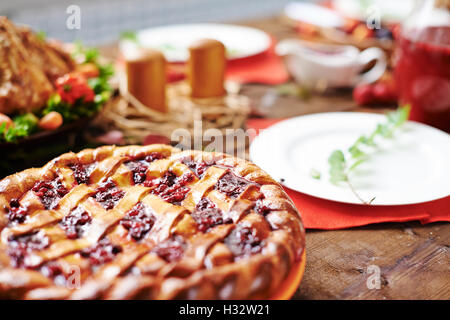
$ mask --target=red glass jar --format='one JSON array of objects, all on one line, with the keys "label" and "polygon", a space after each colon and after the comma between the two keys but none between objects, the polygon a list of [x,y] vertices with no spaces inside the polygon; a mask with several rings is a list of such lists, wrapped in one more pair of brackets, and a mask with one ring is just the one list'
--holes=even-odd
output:
[{"label": "red glass jar", "polygon": [[450,1],[444,0],[422,0],[408,19],[401,26],[396,35],[395,66],[395,76],[399,97],[399,103],[404,104],[411,104],[411,110],[410,119],[428,124],[450,133]]}]

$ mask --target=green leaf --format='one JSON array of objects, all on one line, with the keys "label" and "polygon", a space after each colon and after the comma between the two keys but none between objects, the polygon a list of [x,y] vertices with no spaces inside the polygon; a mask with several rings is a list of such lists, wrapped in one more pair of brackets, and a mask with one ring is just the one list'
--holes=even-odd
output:
[{"label": "green leaf", "polygon": [[399,108],[398,110],[399,114],[397,124],[399,126],[403,125],[407,120],[409,118],[410,110],[411,109],[410,105],[406,105],[404,106]]},{"label": "green leaf", "polygon": [[393,132],[391,128],[390,128],[388,124],[378,124],[375,132],[383,137],[388,138],[392,137]]},{"label": "green leaf", "polygon": [[282,96],[297,96],[298,94],[298,90],[297,85],[291,83],[287,83],[287,84],[278,85],[276,88],[277,93]]},{"label": "green leaf", "polygon": [[94,93],[99,94],[106,91],[110,92],[111,90],[111,88],[107,80],[99,77],[95,78],[92,78],[88,80],[88,85],[93,89]]},{"label": "green leaf", "polygon": [[14,125],[9,127],[7,130],[5,126],[1,126],[1,132],[3,132],[3,139],[7,142],[15,142],[19,139],[27,136],[37,131],[39,119],[35,115],[31,113],[26,113],[28,114],[19,115],[13,118]]},{"label": "green leaf", "polygon": [[49,99],[47,105],[51,107],[57,105],[61,103],[61,98],[59,94],[53,94]]},{"label": "green leaf", "polygon": [[99,51],[95,48],[85,48],[84,52],[85,58],[85,59],[84,63],[88,63],[90,62],[95,63],[97,59],[99,56]]},{"label": "green leaf", "polygon": [[4,122],[0,124],[0,134],[3,134],[6,130],[6,122]]},{"label": "green leaf", "polygon": [[363,158],[361,159],[360,159],[355,162],[349,167],[349,171],[352,171],[353,170],[361,164],[365,162],[367,159],[368,158]]},{"label": "green leaf", "polygon": [[328,160],[329,164],[332,166],[339,166],[343,164],[345,164],[345,158],[344,153],[340,150],[336,150],[332,152]]},{"label": "green leaf", "polygon": [[75,47],[72,53],[72,56],[82,64],[85,63],[93,63],[97,64],[97,60],[99,56],[99,52],[98,49],[83,46],[82,42],[78,40],[73,43]]},{"label": "green leaf", "polygon": [[40,31],[36,33],[37,38],[41,41],[44,42],[46,41],[47,36],[45,32],[44,31]]},{"label": "green leaf", "polygon": [[405,123],[409,116],[410,110],[410,106],[408,105],[404,105],[406,106],[400,107],[396,110],[387,114],[388,122],[395,127],[399,127]]},{"label": "green leaf", "polygon": [[346,162],[344,154],[341,150],[336,150],[331,153],[331,154],[328,160],[330,167],[329,174],[330,172],[330,181],[335,184],[342,181],[347,181],[348,179],[346,172],[345,173],[346,167]]},{"label": "green leaf", "polygon": [[27,114],[20,115],[14,118],[14,122],[16,126],[26,126],[32,128],[37,126],[39,121],[39,120],[35,115],[31,113],[27,113]]},{"label": "green leaf", "polygon": [[343,172],[339,170],[330,170],[330,181],[334,184],[336,184],[340,182],[348,181],[348,179],[347,175]]},{"label": "green leaf", "polygon": [[289,96],[299,98],[303,100],[308,100],[311,96],[310,90],[307,88],[294,83],[288,83],[280,85],[276,86],[276,91],[278,95],[283,96]]},{"label": "green leaf", "polygon": [[321,177],[321,173],[317,170],[313,168],[310,171],[310,176],[314,179],[315,179],[319,180]]},{"label": "green leaf", "polygon": [[365,154],[361,149],[354,145],[350,147],[348,151],[349,151],[352,157],[353,158],[357,158],[365,155]]},{"label": "green leaf", "polygon": [[135,31],[128,30],[124,30],[126,31],[121,32],[120,37],[121,40],[128,40],[133,42],[138,43],[138,40],[137,35]]},{"label": "green leaf", "polygon": [[106,79],[114,75],[114,68],[112,64],[107,64],[103,65],[97,64],[97,66],[99,70],[99,78],[104,79]]},{"label": "green leaf", "polygon": [[360,137],[360,143],[361,143],[368,146],[376,146],[376,143],[374,141],[375,133],[374,131],[369,137],[363,136]]}]

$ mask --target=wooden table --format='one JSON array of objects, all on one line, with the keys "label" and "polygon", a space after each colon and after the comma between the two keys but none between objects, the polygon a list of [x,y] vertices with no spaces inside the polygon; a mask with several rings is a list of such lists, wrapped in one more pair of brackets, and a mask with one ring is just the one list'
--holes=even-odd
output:
[{"label": "wooden table", "polygon": [[[306,239],[307,264],[305,274],[301,284],[293,298],[298,299],[450,299],[450,223],[435,223],[423,226],[417,222],[409,223],[388,223],[336,231],[307,230]],[[382,106],[375,108],[359,108],[353,103],[350,92],[340,92],[323,96],[314,96],[304,101],[294,97],[277,97],[273,87],[261,85],[244,85],[242,92],[252,98],[253,106],[265,117],[288,117],[317,112],[350,110],[357,111],[383,112],[387,109]],[[239,24],[260,28],[280,39],[296,36],[291,27],[278,17]],[[380,271],[380,289],[374,288],[374,285],[367,285],[368,281],[376,286],[376,282],[370,282],[378,267]]]}]

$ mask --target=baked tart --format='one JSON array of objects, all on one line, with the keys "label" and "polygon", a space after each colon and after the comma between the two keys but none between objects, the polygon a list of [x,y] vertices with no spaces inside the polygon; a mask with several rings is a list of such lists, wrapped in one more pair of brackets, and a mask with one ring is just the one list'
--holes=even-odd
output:
[{"label": "baked tart", "polygon": [[27,299],[257,299],[288,298],[297,287],[304,269],[304,230],[299,213],[280,185],[267,174],[252,163],[223,154],[189,150],[185,152],[167,145],[156,144],[147,146],[107,146],[64,154],[40,168],[32,168],[7,177],[0,182],[0,298]]}]

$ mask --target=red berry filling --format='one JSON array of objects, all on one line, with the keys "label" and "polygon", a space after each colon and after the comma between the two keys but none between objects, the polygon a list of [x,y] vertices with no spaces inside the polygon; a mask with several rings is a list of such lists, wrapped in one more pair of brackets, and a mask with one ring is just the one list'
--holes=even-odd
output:
[{"label": "red berry filling", "polygon": [[35,233],[14,237],[9,240],[8,254],[11,259],[11,265],[14,267],[26,267],[25,259],[29,252],[36,250],[41,250],[49,246],[49,238],[42,232],[35,232]]},{"label": "red berry filling", "polygon": [[132,178],[135,184],[139,184],[143,183],[146,179],[146,174],[148,167],[148,163],[142,160],[138,160],[136,161],[130,161],[125,163],[125,164],[132,172],[133,176]]},{"label": "red berry filling", "polygon": [[245,189],[251,182],[243,178],[236,175],[230,171],[229,171],[219,179],[216,184],[215,188],[221,192],[232,198],[237,198]]},{"label": "red berry filling", "polygon": [[118,253],[119,253],[123,250],[120,246],[112,244],[107,238],[103,238],[105,239],[100,240],[97,244],[90,247],[86,248],[80,252],[81,256],[89,259],[90,263],[94,265],[100,265],[112,261]]},{"label": "red berry filling", "polygon": [[196,206],[195,210],[191,215],[197,223],[199,231],[203,232],[207,232],[211,228],[217,225],[227,223],[231,223],[231,218],[224,221],[223,216],[223,212],[211,201],[207,198],[203,198]]},{"label": "red berry filling", "polygon": [[259,199],[258,201],[257,199],[254,209],[255,212],[264,216],[270,213],[272,210],[269,206],[265,205],[261,199]]},{"label": "red berry filling", "polygon": [[28,211],[26,207],[21,206],[18,200],[13,198],[10,202],[10,208],[6,208],[7,216],[8,220],[12,223],[22,223],[25,221]]},{"label": "red berry filling", "polygon": [[[63,267],[59,262],[55,261],[51,261],[41,266],[40,271],[45,277],[53,279],[54,283],[58,286],[66,286],[72,284],[76,281],[71,275],[75,275],[73,274],[74,270],[71,270],[71,267],[68,271],[71,273],[66,274]],[[72,283],[71,283],[66,280],[71,280]],[[72,278],[74,279],[69,279]]]},{"label": "red berry filling", "polygon": [[58,262],[54,261],[50,261],[42,266],[40,269],[40,271],[45,277],[52,278],[56,285],[60,286],[64,286],[67,284],[66,277],[66,276],[62,267]]},{"label": "red berry filling", "polygon": [[94,169],[95,168],[95,164],[85,164],[77,163],[69,166],[73,171],[74,177],[78,184],[89,184],[89,181],[90,175]]},{"label": "red berry filling", "polygon": [[138,240],[142,239],[146,233],[147,234],[150,231],[154,224],[156,219],[154,215],[151,213],[149,208],[141,203],[137,203],[132,209],[128,211],[126,215],[121,221],[121,225],[128,230],[129,234],[133,239]]},{"label": "red berry filling", "polygon": [[146,179],[146,172],[148,168],[150,163],[156,160],[163,159],[164,157],[165,156],[158,152],[153,152],[143,158],[133,158],[132,160],[125,162],[125,165],[132,171],[133,175],[133,180],[135,184],[139,184],[143,183]]},{"label": "red berry filling", "polygon": [[204,161],[200,162],[197,162],[195,161],[191,158],[190,157],[182,159],[182,163],[189,167],[193,173],[195,173],[198,178],[201,178],[209,167],[213,165],[215,163],[211,163],[209,164]]},{"label": "red berry filling", "polygon": [[117,187],[116,183],[113,180],[109,179],[102,183],[95,189],[95,194],[91,197],[94,197],[99,204],[100,204],[107,210],[114,208],[118,201],[122,199],[125,193]]},{"label": "red berry filling", "polygon": [[90,223],[92,219],[88,212],[81,207],[77,207],[72,210],[69,214],[62,219],[59,224],[65,230],[66,234],[69,239],[74,239],[78,238],[82,236],[86,228]]},{"label": "red berry filling", "polygon": [[225,239],[225,243],[229,248],[234,255],[238,257],[243,256],[259,253],[264,245],[264,241],[263,241],[256,236],[256,232],[253,228],[247,227],[237,226]]},{"label": "red berry filling", "polygon": [[160,178],[145,181],[144,185],[148,187],[153,187],[151,193],[159,196],[168,202],[175,204],[180,204],[185,198],[187,193],[189,192],[190,188],[185,185],[194,180],[194,175],[190,173],[183,174],[182,176],[178,177],[172,172],[168,171]]},{"label": "red berry filling", "polygon": [[60,199],[65,196],[68,192],[67,188],[63,185],[59,178],[52,181],[42,181],[38,182],[34,185],[32,189],[35,193],[40,199],[46,210],[54,209],[58,204]]},{"label": "red berry filling", "polygon": [[53,261],[50,262],[46,264],[41,267],[41,272],[47,277],[53,278],[59,275],[62,275],[63,273],[62,267],[57,262]]},{"label": "red berry filling", "polygon": [[168,262],[178,261],[182,258],[186,245],[183,239],[179,236],[174,236],[156,245],[152,252],[156,253],[160,257]]}]

